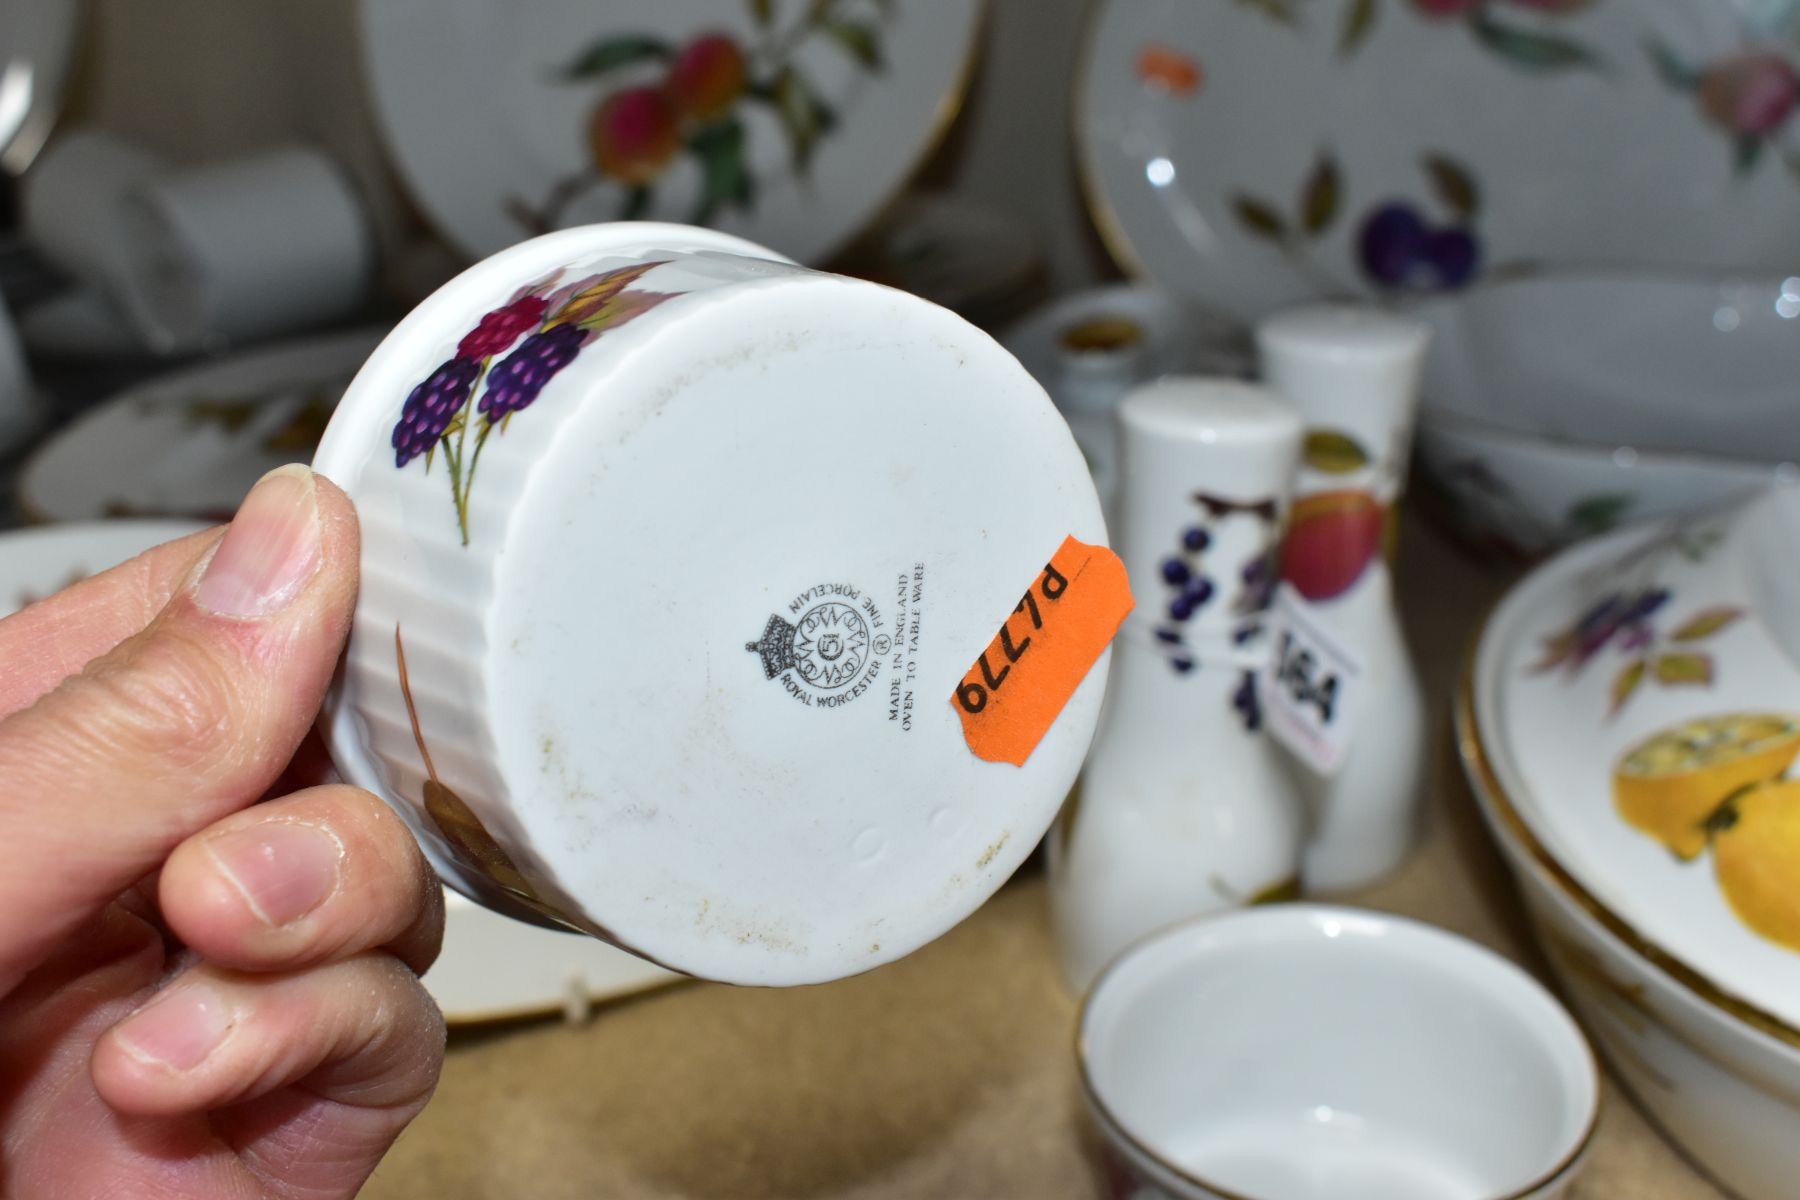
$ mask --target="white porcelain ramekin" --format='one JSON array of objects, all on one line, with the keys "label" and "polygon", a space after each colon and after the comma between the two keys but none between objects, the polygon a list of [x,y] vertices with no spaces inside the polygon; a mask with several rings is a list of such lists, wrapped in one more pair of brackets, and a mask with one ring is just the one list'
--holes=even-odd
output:
[{"label": "white porcelain ramekin", "polygon": [[674,225],[622,224],[564,231],[518,245],[470,269],[420,305],[376,351],[345,396],[314,464],[355,498],[364,530],[362,593],[329,728],[334,755],[349,780],[384,795],[409,819],[445,880],[483,903],[581,928],[684,973],[742,983],[795,984],[839,977],[899,958],[975,909],[1031,851],[1072,783],[1097,719],[1107,659],[1085,675],[1023,767],[981,760],[969,750],[953,696],[1066,537],[1103,544],[1102,514],[1080,453],[1039,386],[992,340],[949,312],[887,288],[803,269],[739,239]]}]

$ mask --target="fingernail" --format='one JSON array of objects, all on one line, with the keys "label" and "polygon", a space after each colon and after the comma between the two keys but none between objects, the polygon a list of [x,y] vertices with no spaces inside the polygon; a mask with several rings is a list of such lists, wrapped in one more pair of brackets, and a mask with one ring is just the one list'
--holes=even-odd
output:
[{"label": "fingernail", "polygon": [[232,1018],[222,999],[211,988],[199,983],[174,987],[117,1026],[115,1033],[120,1045],[135,1057],[178,1071],[189,1071],[205,1060],[231,1030]]},{"label": "fingernail", "polygon": [[273,822],[209,838],[202,843],[222,874],[261,921],[274,928],[290,925],[319,907],[338,887],[344,848],[341,842],[325,828],[304,824]]},{"label": "fingernail", "polygon": [[200,605],[215,614],[242,619],[264,618],[286,605],[318,570],[322,558],[320,524],[313,473],[297,463],[270,472],[250,491],[202,574],[194,595]]}]

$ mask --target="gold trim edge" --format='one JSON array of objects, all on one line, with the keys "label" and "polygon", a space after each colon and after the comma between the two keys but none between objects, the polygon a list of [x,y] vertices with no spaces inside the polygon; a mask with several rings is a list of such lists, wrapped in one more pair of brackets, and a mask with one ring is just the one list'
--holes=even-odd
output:
[{"label": "gold trim edge", "polygon": [[[1170,1161],[1134,1134],[1103,1100],[1089,1070],[1086,1025],[1091,1005],[1101,986],[1130,955],[1131,951],[1176,928],[1206,920],[1218,913],[1189,919],[1138,938],[1108,962],[1095,977],[1080,1001],[1074,1031],[1074,1051],[1082,1092],[1096,1113],[1105,1133],[1114,1133],[1137,1153],[1177,1179],[1211,1192],[1220,1200],[1267,1200],[1230,1190]],[[1561,1159],[1545,1172],[1514,1191],[1480,1200],[1530,1200],[1534,1195],[1558,1183],[1575,1170],[1596,1139],[1605,1102],[1598,1057],[1584,1033],[1578,1039],[1591,1066],[1596,1086],[1582,1135]],[[1376,913],[1410,919],[1403,914]]]},{"label": "gold trim edge", "polygon": [[1477,799],[1501,823],[1557,890],[1645,961],[1706,1004],[1773,1039],[1800,1051],[1800,1029],[1715,983],[1643,934],[1602,902],[1559,863],[1524,820],[1495,771],[1475,714],[1475,676],[1478,648],[1492,631],[1495,614],[1490,610],[1471,641],[1456,691],[1453,716],[1458,756]]}]

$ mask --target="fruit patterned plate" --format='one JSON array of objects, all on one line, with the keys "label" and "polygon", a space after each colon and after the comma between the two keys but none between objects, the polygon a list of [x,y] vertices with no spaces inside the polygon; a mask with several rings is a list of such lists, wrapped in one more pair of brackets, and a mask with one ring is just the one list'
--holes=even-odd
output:
[{"label": "fruit patterned plate", "polygon": [[178,371],[130,389],[77,420],[38,450],[19,473],[18,500],[28,519],[43,522],[90,520],[123,516],[174,515],[226,520],[249,487],[265,472],[286,463],[309,460],[328,419],[348,383],[381,338],[381,331],[362,330],[285,344]]},{"label": "fruit patterned plate", "polygon": [[1505,598],[1481,638],[1474,669],[1474,711],[1479,739],[1520,819],[1553,860],[1621,924],[1725,993],[1800,1027],[1800,700],[1800,581],[1791,552],[1800,537],[1800,488],[1779,487],[1730,510],[1627,530],[1579,545],[1541,566]]},{"label": "fruit patterned plate", "polygon": [[1629,264],[1744,269],[1800,258],[1800,52],[1793,43],[1755,42],[1731,5],[1701,0],[1106,0],[1089,29],[1075,102],[1078,156],[1093,217],[1125,269],[1254,318],[1302,298],[1347,294],[1402,299],[1544,264]]},{"label": "fruit patterned plate", "polygon": [[745,236],[803,262],[823,261],[888,204],[958,110],[974,60],[982,12],[982,0],[619,0],[600,6],[578,0],[369,0],[362,6],[364,56],[380,120],[397,163],[426,212],[464,251],[479,257],[553,228],[640,217],[700,224]]}]

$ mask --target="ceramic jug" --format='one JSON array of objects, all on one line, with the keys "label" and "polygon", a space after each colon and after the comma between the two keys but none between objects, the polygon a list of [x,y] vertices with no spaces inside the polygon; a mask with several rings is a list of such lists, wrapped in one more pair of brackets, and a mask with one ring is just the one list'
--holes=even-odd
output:
[{"label": "ceramic jug", "polygon": [[1115,644],[1112,683],[1081,782],[1051,838],[1050,861],[1053,913],[1064,979],[1080,992],[1108,960],[1134,940],[1179,919],[1292,893],[1305,821],[1301,798],[1273,743],[1263,734],[1256,674],[1266,651],[1265,620],[1290,480],[1301,445],[1302,422],[1263,388],[1235,381],[1169,378],[1135,389],[1121,405],[1118,543],[1138,604]]}]

